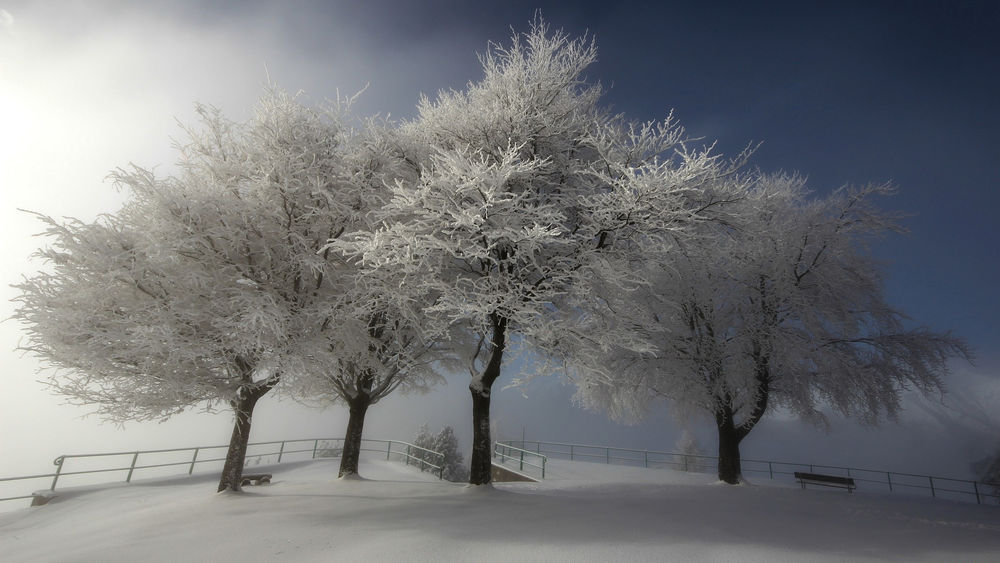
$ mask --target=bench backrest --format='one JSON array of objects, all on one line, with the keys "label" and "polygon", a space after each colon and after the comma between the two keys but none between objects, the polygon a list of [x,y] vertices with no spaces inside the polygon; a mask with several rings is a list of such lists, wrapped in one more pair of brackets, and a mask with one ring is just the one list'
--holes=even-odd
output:
[{"label": "bench backrest", "polygon": [[834,483],[854,486],[854,478],[827,475],[801,472],[795,472],[794,475],[796,479],[806,480],[819,482]]}]

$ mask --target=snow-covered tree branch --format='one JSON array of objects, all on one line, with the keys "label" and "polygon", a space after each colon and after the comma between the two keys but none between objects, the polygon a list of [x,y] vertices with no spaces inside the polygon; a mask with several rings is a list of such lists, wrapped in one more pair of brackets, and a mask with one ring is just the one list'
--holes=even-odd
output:
[{"label": "snow-covered tree branch", "polygon": [[[399,130],[415,174],[390,184],[392,194],[376,230],[355,233],[332,242],[331,246],[360,261],[371,272],[390,271],[399,277],[399,294],[432,298],[424,310],[430,321],[423,329],[468,329],[479,344],[471,358],[474,438],[470,483],[485,484],[490,480],[489,399],[509,347],[527,347],[552,360],[552,367],[587,368],[596,348],[616,343],[625,349],[646,350],[645,338],[630,330],[615,330],[617,319],[602,312],[607,302],[599,292],[627,293],[644,282],[631,268],[638,247],[669,246],[677,235],[699,220],[694,202],[706,185],[731,173],[731,167],[704,151],[685,148],[683,131],[671,120],[649,124],[631,124],[599,107],[600,87],[586,82],[582,73],[597,57],[592,40],[570,38],[537,20],[529,33],[514,36],[509,46],[493,45],[482,59],[484,77],[461,91],[443,91],[433,100],[425,97],[418,106],[419,116]],[[600,344],[593,335],[603,330]]]},{"label": "snow-covered tree branch", "polygon": [[[28,348],[59,370],[50,377],[55,389],[79,401],[96,404],[100,412],[117,420],[167,416],[198,402],[230,402],[238,417],[219,489],[238,489],[253,408],[257,400],[283,379],[289,392],[300,394],[314,375],[299,358],[304,343],[317,344],[316,334],[323,334],[321,346],[348,347],[336,352],[347,358],[378,356],[367,335],[373,328],[365,317],[360,326],[351,321],[356,273],[341,257],[323,249],[328,241],[362,225],[362,215],[382,202],[369,177],[378,164],[357,133],[345,125],[346,103],[326,110],[311,109],[278,89],[267,89],[249,122],[233,123],[211,108],[199,106],[202,124],[187,129],[190,141],[179,146],[178,175],[162,179],[142,168],[119,169],[111,176],[131,196],[124,208],[89,225],[75,220],[62,225],[45,217],[54,245],[40,253],[53,268],[24,281],[17,316],[28,325]],[[360,331],[352,340],[344,336],[345,331]],[[387,393],[395,386],[385,385],[379,392]]]},{"label": "snow-covered tree branch", "polygon": [[926,393],[939,392],[951,358],[969,358],[967,346],[956,337],[906,325],[904,315],[887,304],[882,291],[881,269],[866,251],[867,241],[887,231],[900,231],[897,216],[879,211],[872,199],[892,192],[886,186],[841,189],[824,198],[810,198],[800,177],[764,175],[733,206],[737,223],[706,224],[702,233],[666,256],[666,262],[649,267],[651,285],[640,291],[647,320],[651,317],[660,335],[656,352],[640,356],[622,351],[610,353],[607,361],[616,368],[614,377],[581,379],[578,397],[584,404],[604,408],[617,418],[639,417],[655,398],[668,398],[685,410],[700,409],[713,417],[719,430],[719,478],[732,484],[740,481],[739,444],[770,409],[782,405],[810,421],[825,423],[822,405],[873,424],[898,413],[900,392],[910,386]]}]

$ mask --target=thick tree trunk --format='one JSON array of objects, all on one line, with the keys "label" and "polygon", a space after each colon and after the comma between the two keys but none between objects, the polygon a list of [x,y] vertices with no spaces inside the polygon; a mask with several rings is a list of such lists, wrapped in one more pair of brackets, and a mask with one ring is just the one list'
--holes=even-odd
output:
[{"label": "thick tree trunk", "polygon": [[481,376],[470,384],[473,407],[473,440],[470,467],[469,483],[473,485],[483,485],[490,484],[492,479],[492,460],[490,426],[490,402],[492,385],[500,375],[503,354],[505,346],[506,319],[494,313],[491,317],[493,329],[490,358]]},{"label": "thick tree trunk", "polygon": [[237,394],[237,398],[231,402],[235,413],[235,423],[218,488],[218,493],[227,490],[240,492],[242,475],[251,427],[252,415],[256,402],[277,384],[277,376],[266,381],[241,387]]},{"label": "thick tree trunk", "polygon": [[734,424],[731,409],[725,408],[722,413],[716,415],[719,443],[718,477],[722,481],[729,484],[738,484],[742,480],[741,465],[741,459],[739,447],[742,438],[741,434]]},{"label": "thick tree trunk", "polygon": [[719,479],[729,484],[737,484],[742,482],[740,444],[765,414],[768,404],[770,389],[770,374],[768,357],[760,352],[760,348],[755,342],[754,347],[756,394],[756,400],[751,411],[744,421],[737,426],[735,419],[735,413],[732,403],[732,397],[728,394],[724,395],[723,404],[716,413],[716,419],[719,437],[719,461],[718,465]]},{"label": "thick tree trunk", "polygon": [[490,423],[490,390],[488,389],[482,392],[470,386],[473,406],[473,424],[474,428],[469,483],[475,485],[482,485],[491,483],[492,473]]},{"label": "thick tree trunk", "polygon": [[226,490],[240,491],[242,475],[251,426],[252,413],[258,397],[246,396],[232,402],[235,413],[235,422],[223,470],[218,488],[219,492]]},{"label": "thick tree trunk", "polygon": [[349,403],[349,418],[344,443],[339,472],[339,477],[358,474],[358,469],[364,423],[367,410],[370,405],[370,401],[367,397],[362,396]]}]

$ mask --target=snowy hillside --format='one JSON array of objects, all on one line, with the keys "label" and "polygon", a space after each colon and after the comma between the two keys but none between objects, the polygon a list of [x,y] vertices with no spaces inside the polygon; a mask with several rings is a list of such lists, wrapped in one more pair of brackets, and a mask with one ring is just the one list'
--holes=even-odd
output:
[{"label": "snowy hillside", "polygon": [[0,554],[4,561],[473,561],[544,561],[549,563],[591,561],[1000,561],[1000,508],[937,500],[766,485],[733,487],[720,485],[707,475],[553,460],[546,482],[498,484],[490,491],[440,481],[394,461],[362,460],[361,471],[367,480],[336,481],[338,459],[271,465],[272,484],[246,488],[243,494],[214,494],[216,476],[141,482],[92,490],[66,491],[48,505],[0,515]]}]

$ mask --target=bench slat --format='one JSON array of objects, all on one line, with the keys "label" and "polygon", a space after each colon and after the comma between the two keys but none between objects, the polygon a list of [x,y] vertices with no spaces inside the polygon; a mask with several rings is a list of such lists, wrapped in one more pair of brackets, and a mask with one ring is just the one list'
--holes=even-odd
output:
[{"label": "bench slat", "polygon": [[824,486],[838,487],[847,488],[848,492],[852,492],[855,487],[854,478],[819,474],[799,472],[795,472],[794,475],[799,481],[803,488],[808,483]]}]

